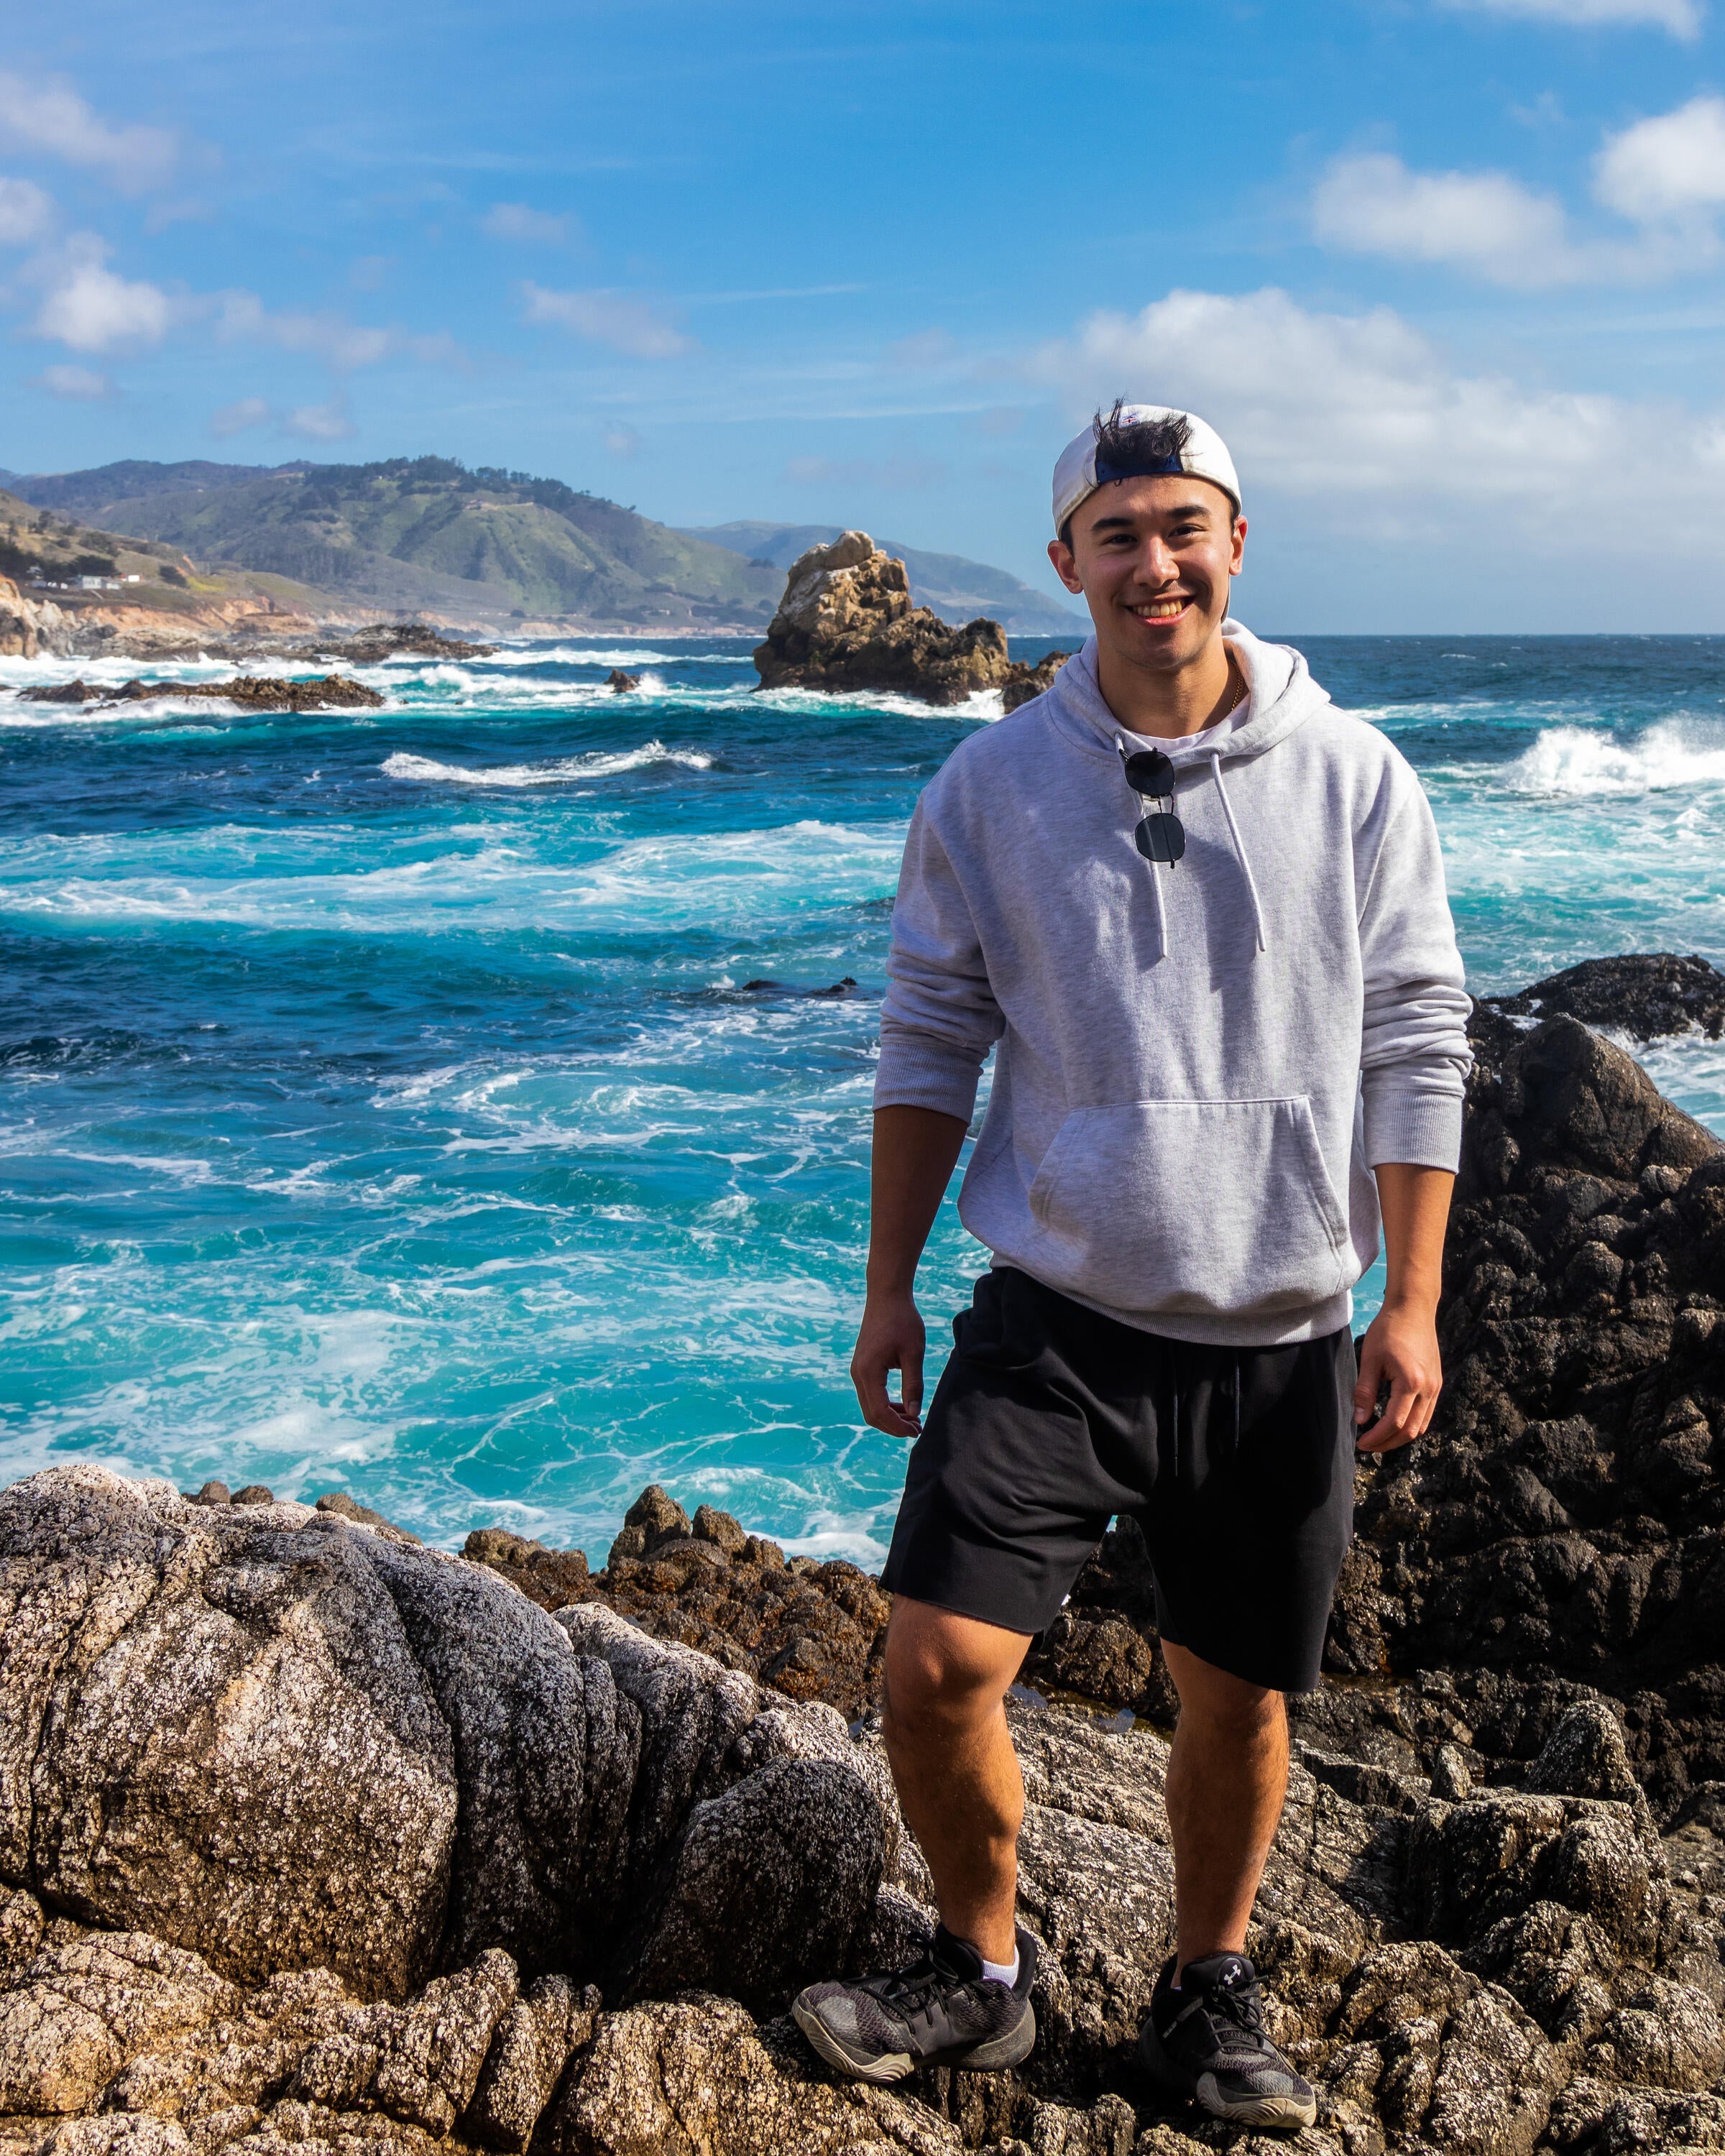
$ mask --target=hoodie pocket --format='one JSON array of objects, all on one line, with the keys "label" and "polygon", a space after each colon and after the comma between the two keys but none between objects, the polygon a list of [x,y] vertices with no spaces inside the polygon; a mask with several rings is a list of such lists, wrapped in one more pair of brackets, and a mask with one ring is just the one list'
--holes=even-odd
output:
[{"label": "hoodie pocket", "polygon": [[1038,1257],[1062,1284],[1121,1310],[1216,1314],[1296,1308],[1333,1298],[1353,1276],[1347,1223],[1323,1162],[1308,1097],[1254,1101],[1153,1100],[1075,1111],[1060,1127],[1030,1187],[1028,1203],[1039,1230]]}]

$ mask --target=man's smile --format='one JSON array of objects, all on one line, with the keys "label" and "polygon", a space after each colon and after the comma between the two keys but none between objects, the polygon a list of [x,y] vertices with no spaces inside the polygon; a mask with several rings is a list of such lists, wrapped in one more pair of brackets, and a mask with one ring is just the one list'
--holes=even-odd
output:
[{"label": "man's smile", "polygon": [[1186,597],[1174,597],[1153,601],[1130,603],[1127,609],[1142,619],[1148,621],[1164,621],[1177,619],[1192,602]]}]

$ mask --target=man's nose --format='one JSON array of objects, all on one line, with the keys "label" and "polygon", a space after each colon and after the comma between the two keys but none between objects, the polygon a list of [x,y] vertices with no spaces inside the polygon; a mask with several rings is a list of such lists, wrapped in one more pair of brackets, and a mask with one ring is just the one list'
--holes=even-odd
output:
[{"label": "man's nose", "polygon": [[1141,577],[1147,582],[1158,585],[1172,581],[1178,572],[1174,556],[1161,537],[1153,534],[1145,542],[1139,557],[1138,567]]}]

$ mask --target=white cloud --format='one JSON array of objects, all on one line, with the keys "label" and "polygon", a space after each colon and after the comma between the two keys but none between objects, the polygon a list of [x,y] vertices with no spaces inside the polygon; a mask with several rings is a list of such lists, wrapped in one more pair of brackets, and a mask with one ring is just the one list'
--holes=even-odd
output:
[{"label": "white cloud", "polygon": [[1553,197],[1534,193],[1510,175],[1498,172],[1414,173],[1392,154],[1338,157],[1325,171],[1312,200],[1315,234],[1322,244],[1404,260],[1450,263],[1474,271],[1495,282],[1524,288],[1558,284],[1587,273],[1587,258],[1571,245],[1563,206]]},{"label": "white cloud", "polygon": [[176,311],[167,295],[153,284],[125,280],[105,267],[106,244],[93,234],[74,234],[58,257],[39,265],[36,275],[49,287],[33,325],[37,334],[59,341],[75,351],[96,354],[119,346],[157,344],[167,332]]},{"label": "white cloud", "polygon": [[460,364],[462,354],[455,341],[445,333],[421,336],[397,329],[356,324],[332,312],[270,311],[256,295],[241,289],[224,292],[213,302],[215,332],[223,341],[260,342],[319,358],[337,372],[351,372],[403,354],[426,363]]},{"label": "white cloud", "polygon": [[116,387],[110,377],[97,371],[74,364],[54,364],[44,367],[40,375],[33,378],[33,384],[60,400],[86,402],[105,401],[116,395]]},{"label": "white cloud", "polygon": [[178,145],[169,131],[134,123],[116,126],[99,117],[81,97],[66,87],[29,82],[16,74],[0,70],[0,141],[57,157],[74,166],[104,172],[123,192],[138,193],[167,182],[177,160]]},{"label": "white cloud", "polygon": [[209,423],[209,433],[218,439],[228,439],[242,432],[268,423],[274,415],[270,405],[262,398],[248,397],[221,408],[213,414]]},{"label": "white cloud", "polygon": [[347,413],[345,400],[338,396],[321,405],[309,405],[295,408],[285,415],[283,423],[284,431],[317,442],[339,439],[352,435],[357,430]]},{"label": "white cloud", "polygon": [[1508,18],[1543,21],[1579,28],[1620,27],[1656,27],[1687,42],[1699,36],[1705,13],[1698,0],[1445,0],[1448,6]]},{"label": "white cloud", "polygon": [[46,192],[27,180],[0,176],[0,245],[23,245],[42,238],[52,223],[54,208],[53,200]]},{"label": "white cloud", "polygon": [[493,205],[481,221],[481,228],[490,237],[510,243],[559,246],[580,233],[579,220],[571,215],[547,213],[524,204],[500,203]]},{"label": "white cloud", "polygon": [[1670,113],[1636,123],[1607,141],[1595,164],[1594,192],[1604,205],[1639,223],[1692,223],[1725,207],[1725,98],[1702,95]]},{"label": "white cloud", "polygon": [[603,438],[607,450],[613,456],[622,461],[631,461],[638,455],[641,444],[639,434],[634,428],[625,424],[617,423],[607,428]]},{"label": "white cloud", "polygon": [[1431,341],[1388,307],[1352,317],[1307,311],[1280,290],[1240,295],[1177,290],[1132,317],[1104,311],[1034,356],[1029,371],[1060,391],[1076,418],[1121,395],[1196,409],[1223,432],[1244,474],[1249,516],[1255,488],[1304,500],[1352,536],[1508,530],[1536,551],[1563,553],[1609,516],[1615,550],[1629,533],[1645,533],[1648,554],[1670,549],[1675,526],[1717,554],[1725,530],[1725,414],[1700,414],[1598,395],[1527,388],[1507,377],[1457,374]]},{"label": "white cloud", "polygon": [[530,323],[554,325],[631,357],[656,359],[679,357],[696,348],[663,307],[636,296],[613,290],[554,292],[529,281],[524,285],[525,318]]}]

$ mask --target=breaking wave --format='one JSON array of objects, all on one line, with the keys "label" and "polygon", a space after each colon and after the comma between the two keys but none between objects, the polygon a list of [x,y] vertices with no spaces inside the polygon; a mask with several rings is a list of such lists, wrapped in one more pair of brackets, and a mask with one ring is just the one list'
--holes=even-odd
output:
[{"label": "breaking wave", "polygon": [[615,775],[660,764],[673,764],[696,770],[711,769],[715,759],[703,752],[672,750],[655,739],[631,752],[597,752],[534,764],[515,764],[476,768],[449,764],[403,752],[390,755],[379,767],[386,776],[398,780],[424,783],[451,783],[495,788],[518,788],[563,784]]},{"label": "breaking wave", "polygon": [[1554,797],[1599,793],[1637,794],[1688,786],[1725,784],[1725,725],[1714,721],[1673,720],[1656,723],[1630,742],[1579,726],[1562,726],[1543,732],[1508,769],[1509,783],[1520,792]]}]

